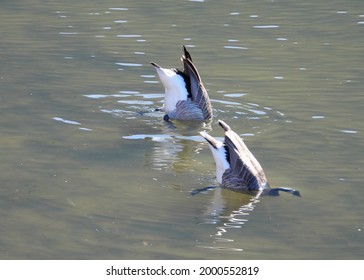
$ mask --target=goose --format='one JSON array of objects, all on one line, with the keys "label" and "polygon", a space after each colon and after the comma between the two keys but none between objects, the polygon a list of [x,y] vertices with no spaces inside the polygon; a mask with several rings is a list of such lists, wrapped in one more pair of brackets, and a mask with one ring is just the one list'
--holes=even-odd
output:
[{"label": "goose", "polygon": [[[200,132],[201,136],[206,140],[214,158],[216,166],[216,181],[224,188],[245,192],[255,192],[274,196],[278,196],[280,191],[288,192],[296,196],[300,196],[300,192],[291,188],[281,187],[272,189],[270,187],[265,174],[260,164],[239,136],[222,120],[218,120],[218,124],[225,130],[225,137],[223,142],[217,140],[205,132]],[[204,190],[211,188],[210,186]]]},{"label": "goose", "polygon": [[165,89],[164,105],[163,105],[162,109],[165,113],[164,120],[169,121],[170,119],[183,120],[194,120],[207,121],[212,118],[212,108],[208,94],[201,80],[201,78],[193,62],[190,54],[187,50],[185,46],[183,46],[184,53],[181,58],[184,67],[183,71],[173,68],[171,69],[163,68],[154,62],[150,62],[154,66],[161,81]]}]

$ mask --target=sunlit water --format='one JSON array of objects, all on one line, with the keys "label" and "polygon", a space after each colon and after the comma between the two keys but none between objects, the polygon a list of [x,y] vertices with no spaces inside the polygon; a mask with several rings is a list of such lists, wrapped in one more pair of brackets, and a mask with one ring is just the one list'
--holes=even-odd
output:
[{"label": "sunlit water", "polygon": [[[108,1],[100,2],[80,1],[9,1],[0,4],[1,40],[0,104],[1,112],[0,126],[1,163],[0,211],[2,219],[0,230],[0,259],[316,259],[363,259],[363,201],[363,86],[364,4],[360,1],[226,1],[156,1]],[[213,159],[199,132],[205,130],[215,137],[223,137],[223,131],[215,122],[222,118],[242,137],[263,166],[271,186],[291,186],[301,191],[301,199],[284,193],[279,197],[253,197],[218,188],[191,197],[190,190],[216,185]],[[180,67],[181,47],[184,43],[188,47],[209,93],[214,110],[214,120],[209,124],[177,122],[172,126],[162,121],[163,113],[153,110],[162,106],[163,88],[150,61],[154,61],[165,67]]]}]

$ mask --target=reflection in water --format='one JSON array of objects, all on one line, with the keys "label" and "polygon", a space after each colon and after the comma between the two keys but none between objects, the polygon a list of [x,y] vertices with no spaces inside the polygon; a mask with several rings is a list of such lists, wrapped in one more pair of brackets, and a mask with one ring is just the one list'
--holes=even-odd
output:
[{"label": "reflection in water", "polygon": [[[214,193],[211,203],[206,210],[203,216],[203,222],[200,224],[212,224],[216,225],[216,232],[210,236],[212,239],[212,245],[197,245],[201,247],[218,250],[222,250],[243,251],[243,248],[237,248],[233,239],[226,237],[230,230],[242,228],[248,221],[248,217],[253,211],[259,201],[261,195],[261,191],[252,197],[252,196],[218,188],[217,188]],[[234,198],[238,198],[242,200],[240,202],[241,206],[237,209],[230,209],[229,204]],[[230,243],[231,245],[220,246],[219,243]],[[222,192],[226,190],[227,196],[223,197]]]},{"label": "reflection in water", "polygon": [[[202,137],[198,136],[183,136],[171,131],[164,134],[138,134],[127,136],[123,136],[124,139],[139,140],[150,140],[156,143],[155,144],[151,153],[146,154],[148,164],[152,169],[157,170],[168,169],[179,170],[179,167],[184,166],[190,166],[191,155],[196,153],[200,150],[200,145],[190,142],[196,142],[203,143]],[[166,130],[169,128],[165,126]]]}]

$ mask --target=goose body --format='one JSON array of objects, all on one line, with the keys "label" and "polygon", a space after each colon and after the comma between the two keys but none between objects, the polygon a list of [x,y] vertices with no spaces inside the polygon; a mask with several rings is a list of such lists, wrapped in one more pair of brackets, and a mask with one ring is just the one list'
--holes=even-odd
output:
[{"label": "goose body", "polygon": [[170,69],[164,68],[153,62],[151,63],[155,68],[160,79],[165,89],[165,93],[163,109],[166,113],[165,118],[167,120],[171,119],[184,120],[210,120],[212,117],[212,107],[206,90],[202,82],[198,72],[192,61],[191,56],[185,47],[183,47],[184,53],[181,58],[184,66],[183,71],[174,68]]},{"label": "goose body", "polygon": [[260,164],[242,140],[226,123],[219,119],[218,123],[225,130],[225,137],[223,142],[217,140],[205,132],[200,132],[207,142],[214,158],[216,166],[216,178],[218,183],[222,185],[222,187],[238,191],[259,192],[275,196],[279,195],[279,191],[289,192],[296,196],[300,196],[299,192],[293,189],[283,187],[271,189],[269,185],[265,174]]}]

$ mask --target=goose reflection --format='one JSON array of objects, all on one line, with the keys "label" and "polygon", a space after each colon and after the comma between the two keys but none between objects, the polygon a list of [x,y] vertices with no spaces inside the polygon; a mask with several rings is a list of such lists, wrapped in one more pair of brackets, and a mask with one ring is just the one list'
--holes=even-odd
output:
[{"label": "goose reflection", "polygon": [[209,204],[205,210],[202,217],[201,224],[210,224],[215,225],[215,233],[209,236],[214,240],[206,245],[198,245],[196,246],[201,247],[218,250],[242,251],[244,249],[236,246],[233,239],[226,237],[231,230],[243,228],[249,221],[249,218],[260,201],[261,192],[256,194],[257,195],[252,196],[248,194],[232,192],[228,190],[220,188],[216,188]]},{"label": "goose reflection", "polygon": [[172,170],[175,172],[181,172],[191,168],[191,163],[194,154],[198,153],[202,148],[201,136],[198,136],[198,132],[201,128],[201,125],[194,122],[178,122],[178,131],[173,127],[168,124],[158,127],[158,131],[153,133],[137,134],[122,137],[125,139],[136,140],[143,140],[152,141],[153,145],[150,151],[145,154],[145,165],[149,166],[152,169],[160,171],[163,170]]}]

